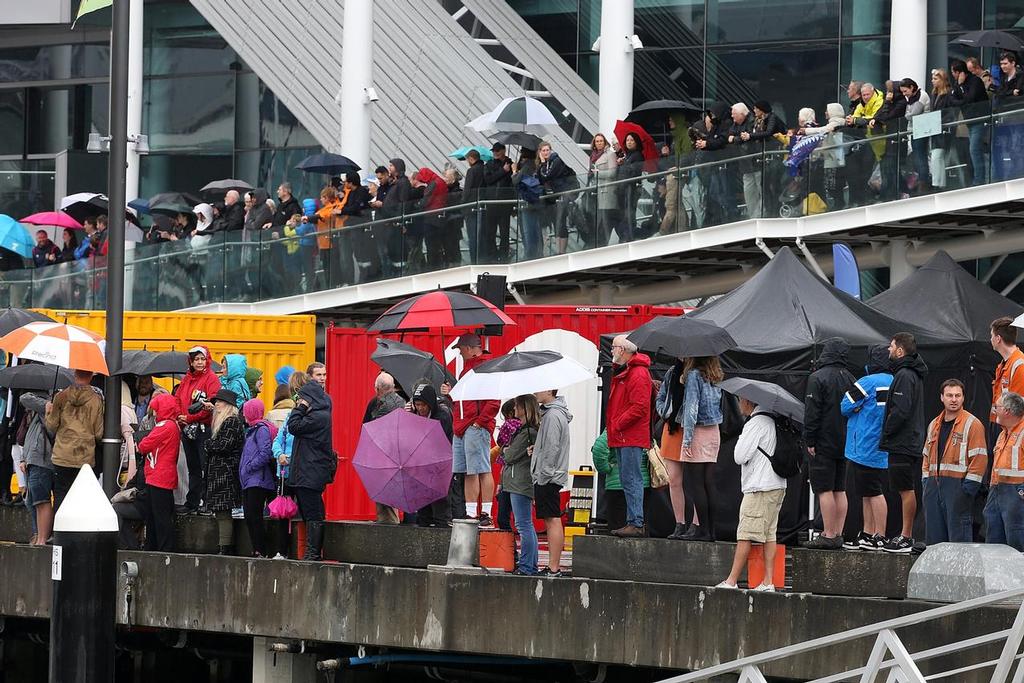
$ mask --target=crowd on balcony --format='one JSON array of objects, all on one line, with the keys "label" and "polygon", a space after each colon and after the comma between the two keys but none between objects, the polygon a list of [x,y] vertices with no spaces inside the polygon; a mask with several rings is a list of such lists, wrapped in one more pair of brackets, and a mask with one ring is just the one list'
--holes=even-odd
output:
[{"label": "crowd on balcony", "polygon": [[[1024,175],[1017,125],[992,125],[991,112],[1022,92],[1024,77],[1014,52],[1005,52],[990,71],[973,58],[932,70],[928,85],[907,78],[878,84],[850,81],[847,102],[828,102],[821,112],[809,107],[798,110],[797,121],[784,121],[767,98],[750,103],[713,103],[705,112],[677,112],[665,117],[661,133],[626,132],[621,140],[600,132],[590,141],[588,166],[577,169],[547,141],[520,147],[515,161],[503,143],[468,150],[462,170],[449,160],[440,170],[410,168],[398,157],[362,177],[356,170],[336,176],[314,197],[296,198],[289,183],[280,183],[274,200],[263,190],[229,190],[172,217],[163,216],[146,232],[145,242],[165,246],[139,253],[180,260],[198,302],[250,296],[257,287],[259,298],[300,293],[466,264],[510,262],[660,235],[742,219],[817,213]],[[83,231],[64,230],[57,244],[40,231],[33,257],[35,267],[71,263],[69,275],[81,271],[106,250],[106,215],[86,220]],[[941,124],[924,137],[913,135],[914,118],[941,111]],[[89,284],[75,281],[62,304],[73,305],[84,298]],[[5,270],[19,266],[5,261]]]}]

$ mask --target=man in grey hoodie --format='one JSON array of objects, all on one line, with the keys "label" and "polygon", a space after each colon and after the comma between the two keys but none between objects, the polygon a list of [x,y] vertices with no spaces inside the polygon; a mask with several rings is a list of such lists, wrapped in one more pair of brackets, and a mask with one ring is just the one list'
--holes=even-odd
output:
[{"label": "man in grey hoodie", "polygon": [[561,521],[562,511],[560,500],[561,489],[568,483],[568,473],[570,446],[569,423],[573,420],[564,397],[557,396],[557,390],[536,392],[535,396],[540,404],[541,420],[536,443],[530,447],[532,480],[534,484],[534,495],[537,517],[544,520],[549,548],[548,569],[540,573],[561,577],[560,562],[564,544],[564,534]]}]

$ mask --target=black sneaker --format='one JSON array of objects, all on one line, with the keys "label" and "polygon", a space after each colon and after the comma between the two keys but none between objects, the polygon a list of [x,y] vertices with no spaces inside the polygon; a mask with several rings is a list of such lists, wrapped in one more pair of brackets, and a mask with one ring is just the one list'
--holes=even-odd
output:
[{"label": "black sneaker", "polygon": [[914,547],[914,539],[898,535],[889,540],[882,548],[885,552],[893,553],[906,554],[910,553]]},{"label": "black sneaker", "polygon": [[178,515],[184,516],[192,514],[196,512],[196,510],[186,505],[176,505],[174,508],[175,513]]},{"label": "black sneaker", "polygon": [[844,550],[853,551],[861,550],[863,548],[862,543],[863,543],[870,538],[866,533],[861,531],[854,540],[843,542],[842,547]]},{"label": "black sneaker", "polygon": [[880,534],[876,534],[870,538],[869,542],[870,546],[864,549],[870,551],[882,551],[889,540]]},{"label": "black sneaker", "polygon": [[479,527],[484,528],[488,528],[494,526],[493,522],[490,516],[486,513],[481,513],[478,519]]},{"label": "black sneaker", "polygon": [[832,539],[826,536],[823,533],[818,535],[804,544],[804,547],[808,549],[824,550],[828,549],[832,549]]}]

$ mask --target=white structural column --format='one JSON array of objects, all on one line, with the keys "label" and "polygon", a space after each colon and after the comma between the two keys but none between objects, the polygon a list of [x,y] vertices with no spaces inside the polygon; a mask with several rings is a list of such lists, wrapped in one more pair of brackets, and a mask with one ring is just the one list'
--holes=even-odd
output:
[{"label": "white structural column", "polygon": [[914,79],[923,89],[931,87],[927,77],[927,56],[928,0],[898,0],[891,3],[891,24],[889,77],[896,81],[908,77]]},{"label": "white structural column", "polygon": [[[128,138],[139,135],[142,131],[143,78],[144,64],[143,56],[144,50],[144,0],[130,0],[129,62],[128,67]],[[125,196],[129,202],[139,197],[140,156],[137,152],[135,143],[129,141],[127,148],[126,191]]]},{"label": "white structural column", "polygon": [[594,47],[599,53],[599,125],[602,133],[611,136],[616,119],[624,119],[632,108],[634,68],[634,0],[605,0],[601,4],[601,34]]},{"label": "white structural column", "polygon": [[365,171],[369,168],[371,117],[371,108],[376,97],[372,84],[373,50],[373,0],[346,0],[344,5],[342,45],[342,68],[340,76],[340,111],[341,115],[340,152],[354,161]]},{"label": "white structural column", "polygon": [[911,275],[915,269],[910,263],[908,259],[908,242],[904,240],[893,239],[890,243],[889,248],[890,287],[894,286]]}]

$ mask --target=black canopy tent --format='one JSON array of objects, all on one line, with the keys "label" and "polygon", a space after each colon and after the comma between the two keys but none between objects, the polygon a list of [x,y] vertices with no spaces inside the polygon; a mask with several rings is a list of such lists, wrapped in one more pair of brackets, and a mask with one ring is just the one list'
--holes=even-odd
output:
[{"label": "black canopy tent", "polygon": [[967,409],[981,419],[987,421],[991,402],[991,385],[999,356],[991,349],[990,326],[993,320],[1003,316],[1016,317],[1024,312],[1024,308],[973,277],[944,251],[939,251],[929,261],[900,283],[869,300],[867,304],[894,319],[928,327],[943,337],[962,339],[970,350],[969,362],[954,376],[964,381],[967,389]]},{"label": "black canopy tent", "polygon": [[[938,387],[946,377],[959,376],[972,360],[971,340],[965,337],[943,337],[932,330],[893,319],[837,289],[811,272],[788,247],[781,249],[763,269],[740,287],[689,315],[724,327],[738,343],[738,348],[721,355],[727,376],[743,376],[778,383],[796,396],[804,397],[808,375],[815,369],[822,343],[830,337],[843,337],[850,345],[849,370],[857,377],[863,375],[869,346],[888,342],[897,331],[915,334],[920,352],[930,369],[926,385],[926,415],[938,410]],[[734,535],[740,499],[739,470],[731,455],[741,423],[736,425],[734,405],[726,413],[715,484],[721,495],[716,498],[715,527],[720,538]],[[808,497],[806,479],[791,481],[779,525],[780,542],[792,541],[794,533],[807,525]],[[859,525],[860,501],[850,497],[850,523]],[[610,337],[601,341],[601,364],[610,363]],[[897,508],[890,510],[891,520],[898,517]]]}]

